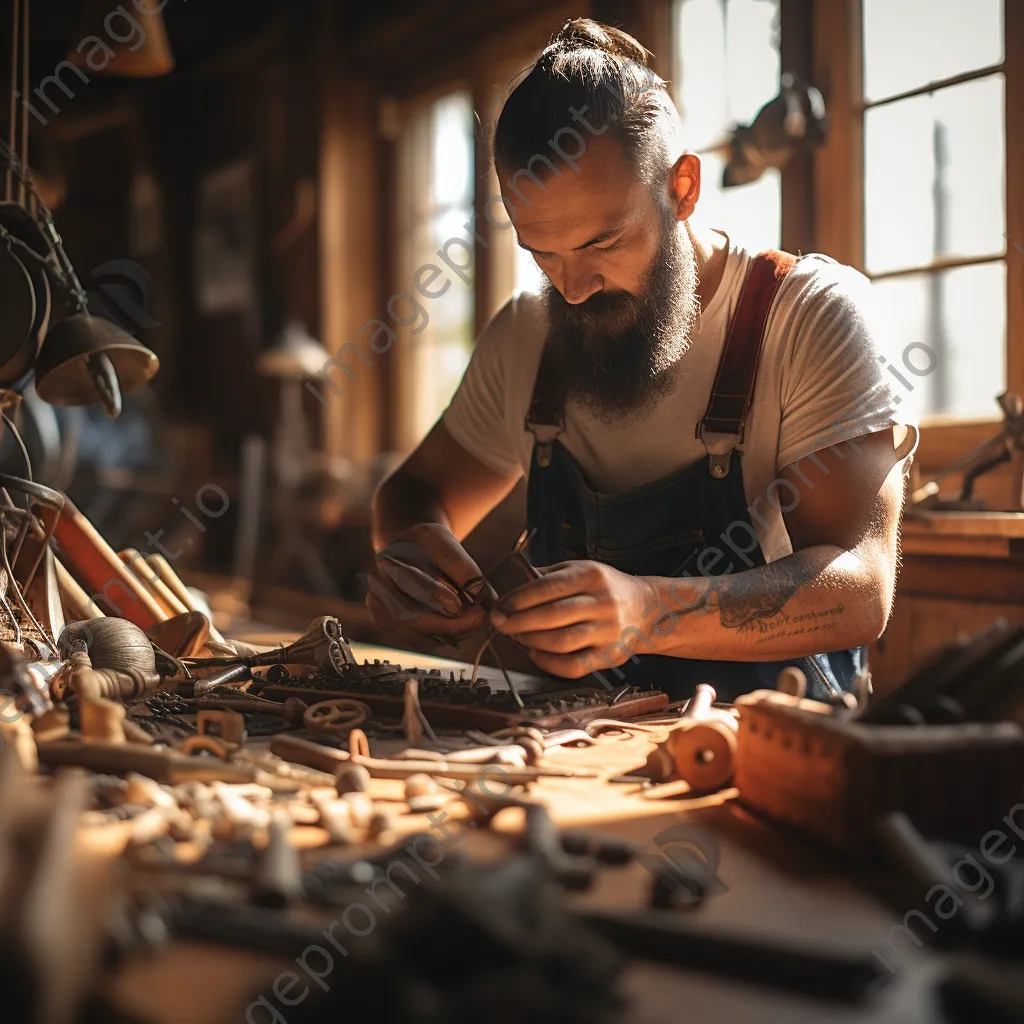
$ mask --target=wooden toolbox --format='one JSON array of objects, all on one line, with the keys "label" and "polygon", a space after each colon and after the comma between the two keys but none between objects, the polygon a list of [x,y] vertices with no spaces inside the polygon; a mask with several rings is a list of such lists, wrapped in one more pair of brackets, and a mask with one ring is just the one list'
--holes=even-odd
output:
[{"label": "wooden toolbox", "polygon": [[890,811],[904,811],[926,837],[952,840],[974,846],[1024,797],[1024,730],[1010,722],[917,726],[874,726],[791,707],[763,703],[742,706],[734,781],[744,804],[842,852],[859,858],[872,853],[877,818]]}]

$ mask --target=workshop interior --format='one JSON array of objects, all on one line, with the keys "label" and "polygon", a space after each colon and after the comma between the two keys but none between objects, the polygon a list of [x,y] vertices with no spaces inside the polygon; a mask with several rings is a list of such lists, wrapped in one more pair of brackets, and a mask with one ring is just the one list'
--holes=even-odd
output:
[{"label": "workshop interior", "polygon": [[[0,179],[0,1019],[7,1024],[298,1024],[330,1022],[854,1022],[1024,1022],[1024,4],[1018,0],[630,0],[5,0],[0,6]],[[576,227],[648,180],[630,145],[669,120],[667,168],[643,202],[670,194],[697,318],[676,355],[682,439],[702,456],[664,493],[636,473],[614,488],[587,475],[629,419],[580,419],[556,324],[588,354],[598,324],[621,317],[630,257],[577,242]],[[742,513],[760,451],[779,452],[809,408],[854,409],[898,446],[874,483],[853,442],[763,472],[789,541],[769,553],[768,525]],[[539,622],[545,603],[617,608],[616,633],[589,670],[562,670],[577,630],[568,618],[502,631],[510,616]],[[849,583],[872,557],[814,519],[837,480],[889,546],[870,585]],[[723,534],[752,596],[708,566],[707,509],[728,492],[746,530]],[[801,303],[832,303],[847,281],[878,329],[868,333],[858,307],[816,343]],[[669,315],[653,305],[665,241],[634,299],[634,339],[667,337]],[[705,388],[691,411],[685,376],[710,340],[716,274],[729,305]],[[634,622],[616,596],[654,576],[680,602]],[[786,583],[783,567],[830,544],[836,555],[815,579]],[[499,445],[517,446],[525,415],[524,465],[499,476]],[[592,119],[554,109],[565,95],[589,97]],[[614,122],[653,91],[657,101],[627,130]],[[521,410],[507,396],[534,353]],[[633,403],[646,410],[674,398],[662,388]],[[588,185],[587,160],[609,169],[602,186]],[[644,453],[677,437],[649,428]],[[452,511],[471,491],[481,514]]]}]

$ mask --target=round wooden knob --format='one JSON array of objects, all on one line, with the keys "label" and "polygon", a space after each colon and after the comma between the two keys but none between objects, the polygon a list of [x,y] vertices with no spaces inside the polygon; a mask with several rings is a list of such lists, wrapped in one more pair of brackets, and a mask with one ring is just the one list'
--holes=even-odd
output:
[{"label": "round wooden knob", "polygon": [[677,775],[689,783],[695,791],[714,791],[726,785],[732,779],[737,742],[735,733],[722,722],[713,720],[698,723],[689,728],[677,730],[670,736],[671,750]]}]

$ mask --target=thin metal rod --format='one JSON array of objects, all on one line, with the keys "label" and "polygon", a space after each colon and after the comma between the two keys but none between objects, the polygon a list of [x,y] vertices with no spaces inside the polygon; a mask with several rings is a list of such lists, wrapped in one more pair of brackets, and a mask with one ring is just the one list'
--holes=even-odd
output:
[{"label": "thin metal rod", "polygon": [[[23,509],[12,502],[7,491],[3,488],[3,494],[8,503],[8,507],[3,511],[8,515],[13,514],[21,520],[23,530],[26,534],[29,529],[33,530],[34,535],[40,542],[39,552],[26,578],[24,590],[30,589],[32,581],[52,538],[53,529],[45,529],[40,525],[32,511]],[[13,555],[12,564],[16,566],[23,540],[19,540]],[[55,519],[59,516],[61,511],[58,507]]]},{"label": "thin metal rod", "polygon": [[492,642],[499,635],[499,631],[492,627],[489,631],[477,654],[473,667],[473,671],[471,679],[471,685],[476,685],[483,655],[489,646],[492,651],[508,687],[520,710],[525,710],[525,705],[520,693],[503,664]]},{"label": "thin metal rod", "polygon": [[505,680],[507,686],[514,698],[518,706],[521,710],[525,710],[525,705],[518,689],[512,679],[509,673],[505,668],[496,648],[492,644],[491,649]]},{"label": "thin metal rod", "polygon": [[993,74],[1005,72],[1005,63],[995,64],[965,72],[948,78],[932,82],[874,101],[864,101],[861,105],[862,112],[934,92],[946,88],[993,75]]},{"label": "thin metal rod", "polygon": [[[22,39],[22,96],[27,97],[29,86],[29,46],[30,24],[30,0],[24,0]],[[22,165],[27,174],[29,166],[29,125],[27,112],[23,112],[21,120],[21,155]],[[19,188],[19,201],[23,207],[27,202],[27,194],[23,180]]]},{"label": "thin metal rod", "polygon": [[32,467],[30,457],[26,446],[17,428],[10,417],[5,413],[0,413],[3,422],[11,432],[20,451],[24,462],[26,473],[26,478],[29,483],[33,483]]},{"label": "thin metal rod", "polygon": [[4,567],[10,578],[12,591],[18,602],[43,639],[56,648],[55,640],[42,626],[30,608],[14,574],[10,561],[6,540],[6,534],[2,539],[2,551]]},{"label": "thin metal rod", "polygon": [[14,548],[12,555],[12,564],[17,564],[18,559],[25,539],[28,533],[31,523],[27,513],[22,519],[15,537]]},{"label": "thin metal rod", "polygon": [[22,640],[22,633],[20,625],[13,611],[4,594],[0,593],[0,604],[2,604],[16,631],[16,643],[20,644]]},{"label": "thin metal rod", "polygon": [[[14,152],[16,144],[16,94],[18,90],[19,20],[20,0],[13,0],[12,50],[11,61],[10,97],[9,116],[9,149]],[[9,165],[6,171],[5,194],[5,201],[11,201],[13,193],[13,184],[12,169]]]}]

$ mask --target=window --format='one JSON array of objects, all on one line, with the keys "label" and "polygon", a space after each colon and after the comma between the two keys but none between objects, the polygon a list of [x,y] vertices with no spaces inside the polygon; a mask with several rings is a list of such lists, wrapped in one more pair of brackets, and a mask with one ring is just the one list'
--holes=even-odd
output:
[{"label": "window", "polygon": [[1007,318],[1005,148],[1004,18],[1001,0],[972,0],[968,10],[960,0],[932,0],[925,9],[918,0],[862,0],[864,203],[864,270],[873,281],[881,322],[887,326],[888,355],[895,365],[905,364],[914,387],[904,398],[915,415],[993,416],[997,413],[993,398],[1006,388]]},{"label": "window", "polygon": [[[402,257],[396,294],[415,294],[420,310],[398,303],[395,316],[408,322],[401,346],[394,347],[399,403],[398,434],[403,446],[412,446],[422,438],[445,409],[461,379],[472,351],[474,326],[473,245],[465,226],[472,218],[474,174],[473,110],[469,93],[456,90],[422,106],[406,123],[401,137],[401,192],[398,247]],[[443,293],[428,299],[414,289],[416,270],[426,264],[440,265],[437,252],[451,242],[448,251],[462,274],[441,267],[445,275],[429,288]]]},{"label": "window", "polygon": [[514,245],[514,293],[518,294],[525,291],[539,293],[546,277],[531,253],[520,246]]},{"label": "window", "polygon": [[696,210],[697,219],[708,226],[721,229],[754,251],[779,246],[781,237],[781,193],[779,171],[769,169],[755,183],[723,189],[722,176],[727,157],[719,148],[738,124],[748,124],[763,105],[778,95],[780,79],[780,0],[677,0],[674,11],[674,96],[682,118],[685,147],[699,155],[702,163],[701,195]]}]

